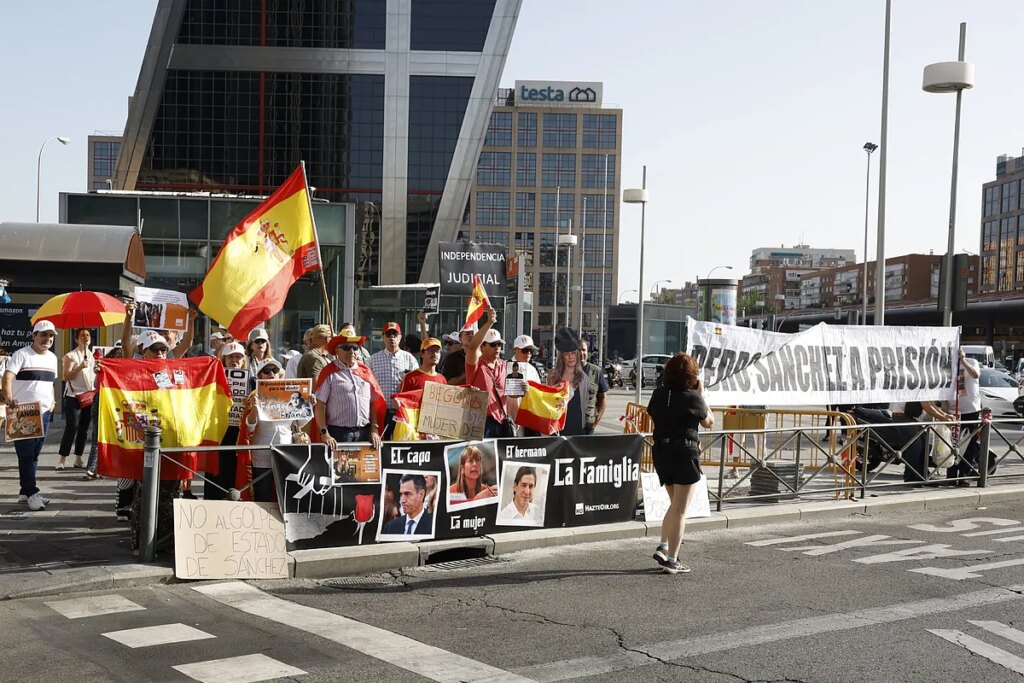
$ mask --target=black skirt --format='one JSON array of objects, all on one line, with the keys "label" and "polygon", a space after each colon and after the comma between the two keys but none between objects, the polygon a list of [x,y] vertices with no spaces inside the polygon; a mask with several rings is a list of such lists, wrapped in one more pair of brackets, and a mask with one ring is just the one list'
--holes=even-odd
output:
[{"label": "black skirt", "polygon": [[662,485],[692,485],[699,481],[702,474],[699,459],[699,452],[696,445],[681,439],[663,439],[655,439],[653,450],[654,467]]}]

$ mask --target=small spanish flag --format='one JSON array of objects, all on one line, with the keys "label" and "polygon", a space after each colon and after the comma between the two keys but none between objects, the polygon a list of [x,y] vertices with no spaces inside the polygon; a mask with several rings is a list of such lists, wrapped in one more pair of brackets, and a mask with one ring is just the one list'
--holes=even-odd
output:
[{"label": "small spanish flag", "polygon": [[244,339],[252,329],[267,321],[282,309],[291,285],[306,273],[320,267],[319,251],[310,205],[304,167],[300,165],[281,186],[242,220],[228,236],[200,286],[191,292],[189,297],[200,310],[228,329],[236,339]]},{"label": "small spanish flag", "polygon": [[560,431],[564,428],[566,417],[566,410],[570,392],[569,383],[564,381],[555,387],[549,386],[532,381],[528,381],[525,395],[521,400],[515,420],[517,424],[545,435],[550,435]]},{"label": "small spanish flag", "polygon": [[[161,447],[219,446],[228,425],[228,413],[232,403],[224,369],[216,358],[201,358],[140,360],[128,359],[104,359],[98,394],[98,473],[108,477],[142,479],[146,427],[155,426],[161,428]],[[160,471],[162,480],[192,479],[191,469],[217,472],[212,463],[204,462],[193,452],[176,454],[162,460]]]},{"label": "small spanish flag", "polygon": [[466,320],[463,329],[469,328],[481,318],[486,310],[491,306],[479,275],[474,275],[472,294],[468,301]]},{"label": "small spanish flag", "polygon": [[392,396],[398,407],[394,417],[395,427],[391,437],[392,441],[405,441],[420,440],[420,436],[416,429],[418,422],[423,389],[416,390],[399,393]]}]

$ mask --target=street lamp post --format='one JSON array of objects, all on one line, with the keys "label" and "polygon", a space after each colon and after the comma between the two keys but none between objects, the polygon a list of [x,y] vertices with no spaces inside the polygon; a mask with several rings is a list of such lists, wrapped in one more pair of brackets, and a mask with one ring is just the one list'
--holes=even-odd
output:
[{"label": "street lamp post", "polygon": [[601,249],[600,311],[599,316],[599,346],[601,358],[607,358],[608,356],[605,346],[606,306],[605,290],[607,229],[608,179],[609,154],[605,154],[604,181],[604,191],[602,197],[602,219],[603,223]]},{"label": "street lamp post", "polygon": [[658,288],[660,284],[667,283],[671,284],[672,281],[669,279],[663,279],[655,282],[651,290],[651,296],[652,302],[656,302],[656,298],[658,294]]},{"label": "street lamp post", "polygon": [[634,366],[637,372],[637,378],[635,390],[635,400],[636,404],[641,404],[641,388],[643,384],[643,371],[642,362],[644,331],[643,326],[643,316],[644,302],[642,297],[644,272],[645,213],[648,200],[648,192],[646,188],[646,165],[643,165],[642,188],[638,189],[629,189],[623,190],[623,202],[628,203],[641,203],[641,228],[639,244],[639,268],[637,318],[636,352]]},{"label": "street lamp post", "polygon": [[878,217],[876,247],[875,290],[874,325],[884,326],[885,282],[885,221],[887,170],[887,133],[889,74],[891,14],[891,0],[886,0],[885,12],[881,116],[878,201],[877,212]]},{"label": "street lamp post", "polygon": [[879,146],[868,141],[863,147],[867,155],[867,176],[865,192],[865,211],[863,280],[862,287],[863,291],[862,296],[862,325],[867,325],[868,297],[868,233],[869,211],[870,173],[870,167],[871,155]]},{"label": "street lamp post", "polygon": [[37,162],[37,188],[36,223],[39,223],[40,219],[41,197],[41,161],[44,148],[50,141],[55,140],[66,146],[70,142],[69,138],[62,136],[53,136],[45,140],[42,144],[39,151]]},{"label": "street lamp post", "polygon": [[943,326],[952,326],[952,304],[956,198],[958,175],[958,161],[960,130],[962,91],[973,87],[974,79],[974,65],[965,61],[966,22],[962,22],[960,26],[958,62],[942,62],[929,65],[924,69],[922,88],[927,92],[938,93],[956,92],[956,99],[949,216],[947,250],[943,276],[945,283],[942,306],[943,314]]},{"label": "street lamp post", "polygon": [[632,292],[637,292],[638,294],[638,290],[632,289],[628,289],[630,290],[626,290],[619,295],[619,302],[622,303],[622,300],[625,299],[628,294]]},{"label": "street lamp post", "polygon": [[720,265],[712,268],[709,272],[705,279],[710,279],[711,275],[715,271],[719,269],[724,269],[731,270],[734,268],[730,265]]},{"label": "street lamp post", "polygon": [[551,343],[552,363],[556,357],[555,335],[558,328],[558,268],[559,246],[560,210],[560,186],[556,186],[555,229],[554,260],[554,265],[552,311],[552,336]]}]

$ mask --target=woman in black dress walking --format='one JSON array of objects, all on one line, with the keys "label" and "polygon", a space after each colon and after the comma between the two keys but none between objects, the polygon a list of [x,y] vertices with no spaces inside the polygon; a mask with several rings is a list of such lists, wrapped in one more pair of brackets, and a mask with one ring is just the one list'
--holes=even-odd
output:
[{"label": "woman in black dress walking", "polygon": [[654,436],[653,456],[655,469],[670,498],[670,506],[662,523],[661,541],[653,557],[662,566],[664,572],[672,574],[689,572],[690,568],[678,561],[678,555],[685,525],[685,512],[693,487],[700,479],[698,427],[713,428],[714,418],[704,401],[696,363],[688,354],[677,353],[666,365],[661,377],[661,384],[653,391],[648,407],[648,413],[654,423]]}]

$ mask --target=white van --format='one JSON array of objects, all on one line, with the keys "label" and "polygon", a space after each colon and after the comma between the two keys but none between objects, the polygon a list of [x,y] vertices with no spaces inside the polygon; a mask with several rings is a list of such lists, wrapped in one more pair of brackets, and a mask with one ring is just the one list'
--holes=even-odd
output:
[{"label": "white van", "polygon": [[960,345],[966,357],[977,360],[982,366],[993,367],[995,360],[994,351],[992,346],[984,345]]}]

